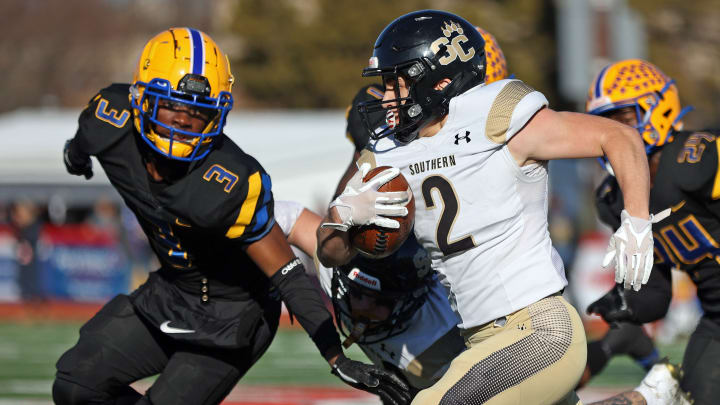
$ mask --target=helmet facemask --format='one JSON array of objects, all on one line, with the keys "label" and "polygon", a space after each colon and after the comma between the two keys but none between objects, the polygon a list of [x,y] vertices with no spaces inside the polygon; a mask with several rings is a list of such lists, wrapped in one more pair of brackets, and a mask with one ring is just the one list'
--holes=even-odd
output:
[{"label": "helmet facemask", "polygon": [[[170,82],[160,78],[154,78],[148,83],[138,81],[133,85],[132,106],[139,111],[140,129],[141,135],[151,148],[165,157],[182,161],[193,161],[201,159],[206,156],[215,137],[221,134],[226,121],[227,113],[232,109],[233,99],[229,92],[221,91],[217,97],[209,97],[210,90],[206,80],[203,76],[188,74],[183,77],[178,85],[178,89],[174,90]],[[206,119],[207,124],[201,132],[195,132],[179,129],[158,120],[158,111],[161,107],[185,111],[193,117],[201,116]],[[168,135],[161,135],[156,128],[162,128]]]},{"label": "helmet facemask", "polygon": [[[392,82],[395,98],[388,100],[381,99],[360,103],[359,108],[364,123],[370,134],[371,139],[380,139],[394,134],[397,140],[407,143],[413,140],[417,135],[417,131],[421,128],[421,124],[425,122],[423,108],[412,95],[415,93],[416,83],[425,77],[422,61],[414,60],[402,65],[373,71],[365,70],[362,76],[381,76],[384,83]],[[386,117],[385,124],[377,128],[371,128],[371,116],[381,112]],[[400,78],[402,78],[409,93],[407,97],[403,97],[400,93]]]}]

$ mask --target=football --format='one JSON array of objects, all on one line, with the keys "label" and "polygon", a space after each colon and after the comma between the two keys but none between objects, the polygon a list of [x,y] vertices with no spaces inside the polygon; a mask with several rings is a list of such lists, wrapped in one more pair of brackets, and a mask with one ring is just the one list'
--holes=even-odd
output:
[{"label": "football", "polygon": [[[415,210],[415,206],[414,197],[411,192],[409,201],[406,206],[408,210],[408,215],[404,217],[391,217],[400,223],[399,229],[391,229],[379,227],[374,225],[355,227],[350,228],[350,236],[351,245],[363,255],[374,258],[382,258],[390,255],[396,251],[404,242],[412,231],[414,222]],[[388,182],[379,187],[378,191],[386,192],[393,191],[401,191],[410,190],[409,184],[401,172],[399,175]],[[384,170],[390,168],[389,166],[380,166],[369,171],[363,179],[365,183]]]}]

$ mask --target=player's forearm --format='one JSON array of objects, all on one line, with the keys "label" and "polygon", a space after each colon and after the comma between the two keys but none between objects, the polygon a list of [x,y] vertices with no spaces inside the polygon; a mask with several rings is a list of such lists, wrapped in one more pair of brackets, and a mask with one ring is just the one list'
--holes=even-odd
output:
[{"label": "player's forearm", "polygon": [[307,332],[325,359],[332,363],[342,351],[339,337],[336,331],[332,317],[326,308],[317,290],[312,284],[299,260],[295,260],[284,267],[282,271],[277,272],[269,279],[279,292],[289,311],[297,318],[299,323]]},{"label": "player's forearm", "polygon": [[649,217],[649,197],[650,183],[648,163],[642,140],[635,129],[623,126],[618,128],[607,136],[602,144],[603,151],[612,167],[623,194],[625,209],[631,216],[645,219]]},{"label": "player's forearm", "polygon": [[[347,263],[355,256],[356,252],[350,244],[348,233],[330,228],[319,227],[317,231],[317,254],[318,258],[323,265],[327,267],[333,267]],[[334,209],[331,209],[327,216],[323,219],[323,223],[334,223],[343,222],[337,216]]]}]

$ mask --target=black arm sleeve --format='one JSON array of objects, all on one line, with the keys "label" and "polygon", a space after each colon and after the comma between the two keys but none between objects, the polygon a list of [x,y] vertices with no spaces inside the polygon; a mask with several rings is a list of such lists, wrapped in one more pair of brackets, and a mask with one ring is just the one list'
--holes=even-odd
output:
[{"label": "black arm sleeve", "polygon": [[307,275],[300,259],[295,258],[275,273],[270,279],[279,292],[288,309],[298,320],[318,348],[323,357],[327,360],[342,353],[340,345],[340,340],[331,316],[324,304],[318,292]]},{"label": "black arm sleeve", "polygon": [[647,323],[655,321],[664,317],[668,310],[672,296],[671,266],[655,264],[647,284],[639,291],[630,291],[626,290],[626,296],[628,305],[632,310],[638,323]]}]

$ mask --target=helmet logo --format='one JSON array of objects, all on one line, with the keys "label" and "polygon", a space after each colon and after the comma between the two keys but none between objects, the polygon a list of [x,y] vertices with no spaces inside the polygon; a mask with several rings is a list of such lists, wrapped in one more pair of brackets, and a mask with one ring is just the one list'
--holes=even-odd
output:
[{"label": "helmet logo", "polygon": [[377,278],[364,273],[357,268],[353,268],[348,275],[348,278],[358,284],[376,291],[380,291],[381,285],[380,280]]},{"label": "helmet logo", "polygon": [[[436,54],[444,50],[447,54],[438,59],[439,63],[444,66],[449,64],[459,58],[461,62],[466,62],[472,58],[475,54],[475,49],[471,46],[466,52],[461,45],[469,40],[463,33],[464,31],[461,26],[451,21],[444,24],[442,28],[442,36],[435,40],[431,45],[431,50]],[[451,40],[449,39],[454,32],[458,34]]]},{"label": "helmet logo", "polygon": [[456,32],[461,35],[465,32],[464,31],[461,26],[460,26],[454,22],[450,21],[452,22],[445,22],[443,27],[442,30],[444,36],[449,37],[453,33],[451,32]]}]

